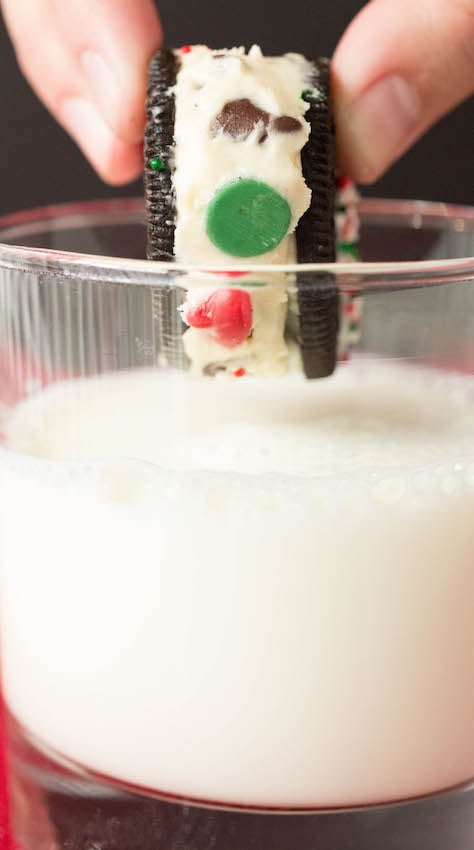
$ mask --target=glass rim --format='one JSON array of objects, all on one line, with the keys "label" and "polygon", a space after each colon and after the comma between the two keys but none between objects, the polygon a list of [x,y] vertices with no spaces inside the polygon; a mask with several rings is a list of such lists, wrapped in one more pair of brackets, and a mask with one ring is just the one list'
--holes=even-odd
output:
[{"label": "glass rim", "polygon": [[[183,264],[173,262],[108,256],[21,245],[21,238],[42,231],[51,231],[85,227],[88,218],[90,225],[104,223],[104,217],[109,217],[110,224],[134,215],[138,221],[143,218],[144,202],[142,198],[118,198],[51,205],[13,213],[0,218],[0,267],[44,274],[60,274],[66,277],[83,277],[85,273],[97,280],[106,272],[108,281],[135,283],[154,282],[158,285],[163,275],[240,272],[244,273],[287,274],[333,273],[340,279],[350,279],[351,284],[363,281],[365,288],[385,287],[402,281],[404,286],[441,284],[451,282],[474,281],[474,256],[445,259],[373,262],[350,262],[273,265],[269,264],[211,265],[207,266]],[[362,198],[360,207],[362,215],[385,218],[387,222],[415,229],[428,225],[438,226],[441,230],[474,233],[474,207],[416,200]],[[4,238],[19,240],[16,244],[2,242]]]}]

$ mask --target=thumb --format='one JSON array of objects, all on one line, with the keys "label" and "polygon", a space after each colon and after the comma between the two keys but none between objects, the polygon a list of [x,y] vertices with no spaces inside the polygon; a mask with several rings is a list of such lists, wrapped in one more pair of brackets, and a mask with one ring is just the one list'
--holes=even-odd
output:
[{"label": "thumb", "polygon": [[348,28],[337,48],[333,60],[336,124],[338,132],[339,159],[341,170],[362,183],[376,180],[432,123],[474,92],[474,0],[372,0],[362,10]]},{"label": "thumb", "polygon": [[161,41],[161,30],[157,14],[152,0],[43,0],[3,0],[3,10],[22,70],[36,92],[53,114],[74,139],[103,179],[112,183],[123,183],[138,176],[142,169],[142,142],[145,119],[144,111],[147,62]]}]

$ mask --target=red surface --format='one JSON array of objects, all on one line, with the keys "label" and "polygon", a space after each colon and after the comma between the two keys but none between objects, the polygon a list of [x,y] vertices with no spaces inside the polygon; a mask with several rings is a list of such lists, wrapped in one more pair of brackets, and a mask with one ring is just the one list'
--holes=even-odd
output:
[{"label": "red surface", "polygon": [[3,730],[3,725],[0,708],[0,850],[14,850],[8,825],[8,808],[6,792],[5,773],[4,751]]}]

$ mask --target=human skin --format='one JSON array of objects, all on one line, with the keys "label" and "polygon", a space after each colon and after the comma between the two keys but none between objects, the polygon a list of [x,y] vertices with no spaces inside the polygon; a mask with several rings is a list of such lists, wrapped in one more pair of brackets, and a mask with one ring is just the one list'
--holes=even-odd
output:
[{"label": "human skin", "polygon": [[[474,0],[373,0],[365,5],[344,33],[333,57],[333,70],[339,166],[341,170],[360,182],[373,182],[439,118],[474,92]],[[156,8],[150,0],[0,0],[4,15],[24,76],[62,126],[69,132],[104,181],[121,185],[141,175],[146,65],[162,41],[162,30]]]}]

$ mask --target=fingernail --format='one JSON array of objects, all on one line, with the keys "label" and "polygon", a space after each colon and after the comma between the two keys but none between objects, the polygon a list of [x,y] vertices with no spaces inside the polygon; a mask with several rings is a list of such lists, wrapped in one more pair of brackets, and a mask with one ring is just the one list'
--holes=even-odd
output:
[{"label": "fingernail", "polygon": [[409,146],[416,134],[421,118],[421,102],[417,92],[402,76],[390,75],[380,80],[371,87],[350,106],[350,132],[355,144],[360,151],[360,161],[364,163],[367,174],[360,179],[374,180],[381,173]]},{"label": "fingernail", "polygon": [[116,132],[120,117],[121,95],[121,90],[117,79],[107,62],[101,54],[92,50],[85,50],[81,55],[80,60],[83,71],[90,88],[90,93],[113,132]]},{"label": "fingernail", "polygon": [[82,98],[68,98],[62,103],[61,114],[62,121],[66,129],[76,142],[97,171],[102,172],[106,169],[112,155],[115,138],[96,105],[90,101]]}]

